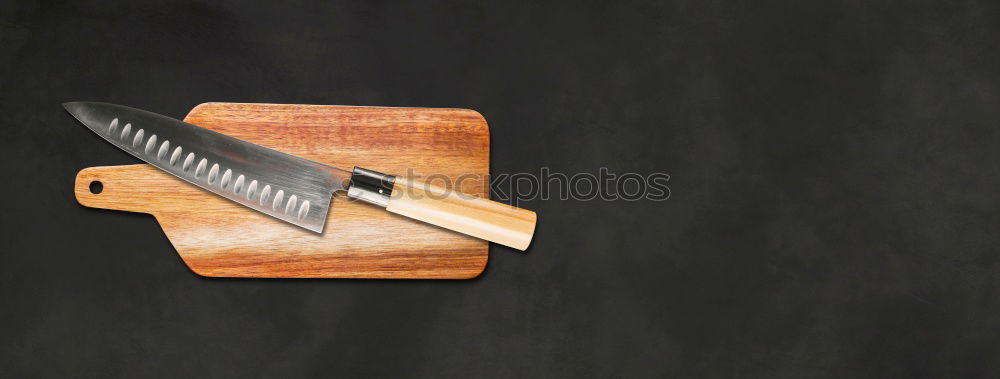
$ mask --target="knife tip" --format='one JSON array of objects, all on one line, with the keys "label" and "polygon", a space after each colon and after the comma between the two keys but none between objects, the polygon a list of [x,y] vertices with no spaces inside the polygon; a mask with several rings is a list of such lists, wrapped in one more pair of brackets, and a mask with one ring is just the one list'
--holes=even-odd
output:
[{"label": "knife tip", "polygon": [[96,103],[92,102],[86,101],[72,101],[62,103],[62,107],[68,112],[76,117],[86,112],[85,111]]},{"label": "knife tip", "polygon": [[75,108],[78,108],[82,102],[76,101],[72,101],[74,102],[65,102],[61,104],[65,110],[72,112]]}]

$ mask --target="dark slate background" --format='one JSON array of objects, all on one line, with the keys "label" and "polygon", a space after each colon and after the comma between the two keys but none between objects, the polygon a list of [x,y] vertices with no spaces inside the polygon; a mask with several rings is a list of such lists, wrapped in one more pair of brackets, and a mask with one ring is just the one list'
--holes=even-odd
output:
[{"label": "dark slate background", "polygon": [[[508,2],[206,2],[2,2],[0,12],[0,168],[0,371],[11,377],[280,376],[554,377],[558,376],[765,377],[998,377],[1000,348],[1000,201],[1000,5],[994,1],[809,1],[785,0],[566,3]],[[536,172],[543,165],[562,172],[668,172],[672,196],[667,202],[529,201],[541,219],[533,245],[526,254],[493,245],[486,273],[470,281],[252,280],[201,278],[186,269],[151,216],[82,208],[72,196],[74,174],[83,167],[136,163],[77,124],[58,104],[72,100],[113,101],[181,118],[195,105],[209,101],[457,107],[479,110],[492,125],[492,173]]]}]

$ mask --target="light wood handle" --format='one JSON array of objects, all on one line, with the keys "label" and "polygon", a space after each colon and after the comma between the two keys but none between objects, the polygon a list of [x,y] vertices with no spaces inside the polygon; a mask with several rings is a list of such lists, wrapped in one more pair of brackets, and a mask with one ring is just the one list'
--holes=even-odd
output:
[{"label": "light wood handle", "polygon": [[536,224],[536,213],[531,211],[457,192],[403,178],[396,178],[387,207],[388,211],[458,232],[524,251],[530,244]]}]

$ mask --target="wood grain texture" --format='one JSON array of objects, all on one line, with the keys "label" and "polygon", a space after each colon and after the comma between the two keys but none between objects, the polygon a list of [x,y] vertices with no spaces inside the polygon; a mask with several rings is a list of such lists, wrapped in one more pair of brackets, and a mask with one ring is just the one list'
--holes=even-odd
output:
[{"label": "wood grain texture", "polygon": [[[76,176],[75,193],[80,204],[91,207],[153,214],[187,266],[198,275],[221,277],[405,278],[472,278],[482,272],[488,259],[488,242],[393,214],[382,209],[346,198],[342,193],[335,195],[325,230],[322,235],[276,220],[203,190],[146,164],[87,168]],[[317,161],[348,169],[356,165],[403,177],[425,177],[459,178],[461,192],[488,198],[489,146],[488,126],[480,114],[471,110],[443,109],[257,104],[207,103],[193,108],[184,121],[258,144]],[[94,195],[88,190],[91,181],[103,182],[103,192]]]},{"label": "wood grain texture", "polygon": [[406,178],[398,178],[394,184],[390,200],[386,209],[391,212],[493,242],[521,250],[526,250],[532,239],[536,222],[535,212],[492,201],[447,190],[440,187]]}]

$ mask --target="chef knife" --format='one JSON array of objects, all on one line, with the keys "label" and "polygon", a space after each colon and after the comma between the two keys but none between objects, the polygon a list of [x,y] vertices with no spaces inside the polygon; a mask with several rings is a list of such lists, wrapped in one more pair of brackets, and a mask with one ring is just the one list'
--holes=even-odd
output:
[{"label": "chef knife", "polygon": [[158,114],[120,105],[97,102],[71,102],[62,104],[68,112],[91,130],[116,146],[152,165],[211,192],[268,215],[318,233],[323,233],[333,194],[338,191],[345,191],[348,198],[360,200],[398,214],[472,236],[525,251],[531,241],[536,221],[535,212],[518,208],[412,180],[358,167],[348,170],[323,164],[261,146]]}]

